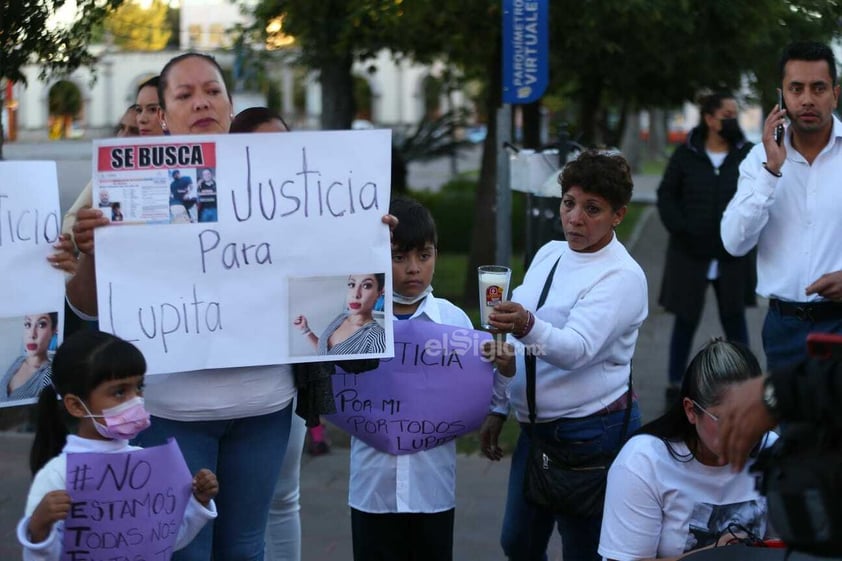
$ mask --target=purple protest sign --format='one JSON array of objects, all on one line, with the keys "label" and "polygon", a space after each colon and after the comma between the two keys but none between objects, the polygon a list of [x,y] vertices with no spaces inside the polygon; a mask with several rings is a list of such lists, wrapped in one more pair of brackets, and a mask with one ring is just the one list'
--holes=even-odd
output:
[{"label": "purple protest sign", "polygon": [[67,455],[67,490],[72,499],[72,507],[65,521],[62,561],[132,560],[139,559],[165,561],[170,559],[191,493],[192,478],[175,440],[171,439],[165,445],[124,453],[77,453]]},{"label": "purple protest sign", "polygon": [[491,339],[490,333],[444,325],[426,321],[395,321],[394,326],[395,358],[381,360],[377,369],[357,375],[341,373],[334,375],[332,380],[337,413],[326,417],[335,425],[380,451],[397,455],[417,452],[438,446],[479,428],[489,409],[493,378],[492,365],[480,357],[481,342]]}]

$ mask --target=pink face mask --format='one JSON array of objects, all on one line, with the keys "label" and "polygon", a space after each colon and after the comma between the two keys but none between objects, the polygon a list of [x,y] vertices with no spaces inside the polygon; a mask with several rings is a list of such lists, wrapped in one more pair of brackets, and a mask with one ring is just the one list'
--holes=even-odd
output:
[{"label": "pink face mask", "polygon": [[[94,427],[99,434],[105,438],[112,439],[124,439],[129,440],[135,437],[142,431],[151,425],[150,414],[145,410],[143,398],[138,396],[116,406],[103,410],[101,415],[92,415],[83,402],[83,405],[88,413],[87,417],[94,419]],[[95,419],[101,418],[105,421],[104,425]]]}]

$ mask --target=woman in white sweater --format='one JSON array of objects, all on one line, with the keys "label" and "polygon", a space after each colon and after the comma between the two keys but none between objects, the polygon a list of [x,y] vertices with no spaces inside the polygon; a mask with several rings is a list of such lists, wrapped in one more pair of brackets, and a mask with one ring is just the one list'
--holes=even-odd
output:
[{"label": "woman in white sweater", "polygon": [[[539,250],[527,271],[522,285],[513,292],[512,301],[499,303],[490,315],[490,324],[497,330],[511,334],[509,341],[515,346],[515,362],[500,354],[494,360],[502,375],[514,376],[509,388],[495,383],[494,403],[481,431],[485,454],[496,461],[502,456],[496,442],[510,406],[522,427],[512,460],[501,542],[508,559],[544,560],[548,542],[556,524],[562,537],[564,561],[588,561],[598,559],[597,550],[602,513],[556,514],[532,505],[526,500],[522,490],[532,432],[567,454],[582,458],[618,451],[624,436],[639,427],[640,417],[636,401],[629,395],[632,358],[639,329],[648,312],[647,284],[643,271],[617,239],[614,230],[625,216],[633,186],[628,163],[620,156],[588,150],[566,166],[560,178],[562,198],[560,212],[566,240],[550,242]],[[535,357],[535,427],[529,428],[525,356],[527,348]]]}]

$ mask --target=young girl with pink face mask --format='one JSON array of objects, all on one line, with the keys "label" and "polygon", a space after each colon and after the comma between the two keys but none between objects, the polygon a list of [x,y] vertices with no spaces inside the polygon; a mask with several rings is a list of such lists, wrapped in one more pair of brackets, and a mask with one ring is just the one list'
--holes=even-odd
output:
[{"label": "young girl with pink face mask", "polygon": [[[59,347],[53,360],[51,385],[42,390],[38,403],[38,424],[30,456],[30,467],[34,476],[27,500],[25,515],[17,526],[17,537],[23,548],[23,559],[60,559],[62,554],[64,522],[71,509],[71,498],[66,489],[67,455],[75,453],[124,453],[140,449],[127,443],[150,425],[150,414],[144,409],[143,386],[146,365],[144,357],[136,347],[117,337],[103,332],[83,330],[70,337]],[[188,503],[175,545],[176,550],[188,544],[209,520],[216,518],[216,508],[212,500],[218,490],[217,478],[210,470],[202,469],[193,477],[193,496]],[[67,419],[75,424],[75,434],[68,434]]]}]

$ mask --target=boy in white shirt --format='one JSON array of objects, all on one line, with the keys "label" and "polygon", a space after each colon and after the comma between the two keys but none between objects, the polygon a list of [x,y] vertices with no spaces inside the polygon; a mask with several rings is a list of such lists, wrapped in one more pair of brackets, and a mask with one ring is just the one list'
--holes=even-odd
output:
[{"label": "boy in white shirt", "polygon": [[[455,500],[455,442],[451,440],[441,446],[412,454],[393,455],[378,451],[356,438],[352,438],[351,451],[349,501],[352,511],[352,536],[355,561],[368,561],[374,559],[423,559],[427,561],[448,561],[452,559]],[[471,321],[461,309],[447,300],[433,296],[431,286],[437,251],[437,236],[435,222],[427,209],[415,200],[399,197],[391,202],[389,213],[399,220],[392,239],[393,309],[395,319],[428,321],[472,329]]]}]

